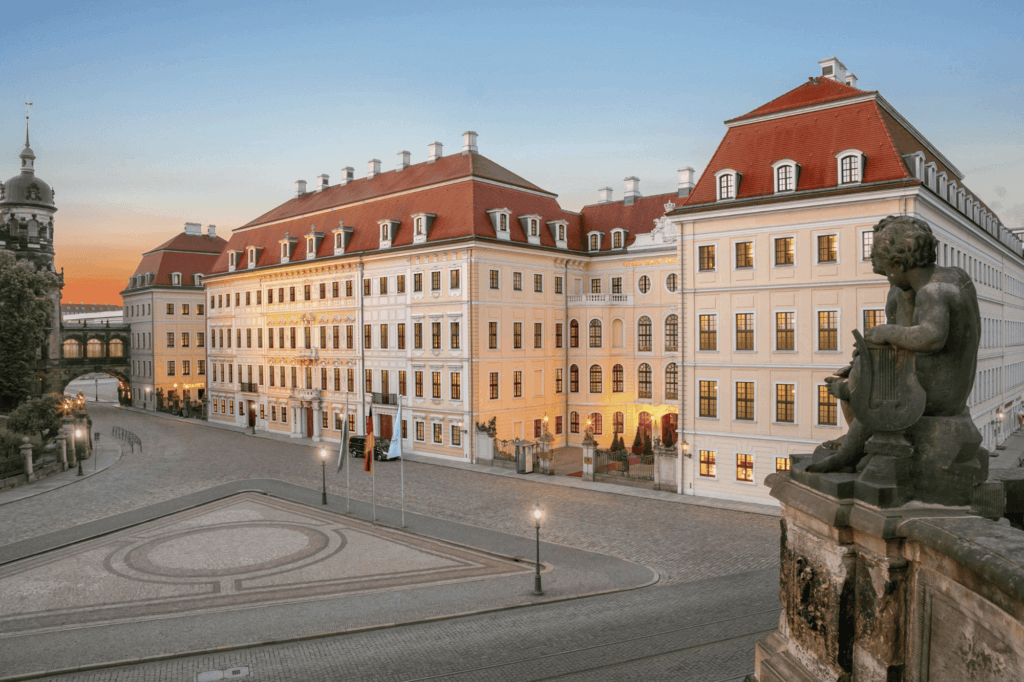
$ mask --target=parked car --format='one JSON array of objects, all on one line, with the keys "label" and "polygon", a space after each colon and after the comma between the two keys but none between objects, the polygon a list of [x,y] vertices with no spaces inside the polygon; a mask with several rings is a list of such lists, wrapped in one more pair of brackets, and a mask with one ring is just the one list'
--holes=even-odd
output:
[{"label": "parked car", "polygon": [[[349,443],[349,450],[352,458],[363,458],[364,449],[366,440],[366,436],[350,436]],[[374,460],[379,461],[385,461],[390,447],[390,440],[379,438],[375,438],[374,447]]]}]

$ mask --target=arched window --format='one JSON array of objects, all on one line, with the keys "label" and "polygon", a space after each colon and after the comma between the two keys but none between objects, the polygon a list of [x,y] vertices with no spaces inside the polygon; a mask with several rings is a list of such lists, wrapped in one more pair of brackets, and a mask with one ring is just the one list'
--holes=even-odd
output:
[{"label": "arched window", "polygon": [[570,393],[577,393],[579,390],[579,371],[577,365],[571,365],[569,369],[569,373]]},{"label": "arched window", "polygon": [[666,367],[665,374],[665,400],[674,400],[678,399],[678,367],[676,363],[671,363]]},{"label": "arched window", "polygon": [[63,342],[63,356],[66,358],[78,358],[82,357],[82,346],[80,342],[74,339],[68,339]]},{"label": "arched window", "polygon": [[104,342],[99,339],[88,339],[86,346],[86,356],[92,358],[99,358],[104,357]]},{"label": "arched window", "polygon": [[675,273],[670,273],[666,279],[666,287],[668,291],[673,293],[678,290],[678,275]]},{"label": "arched window", "polygon": [[667,316],[665,323],[665,350],[668,352],[673,352],[678,350],[678,316],[674,314]]},{"label": "arched window", "polygon": [[122,340],[118,339],[114,339],[109,342],[108,352],[110,357],[124,357],[124,345]]},{"label": "arched window", "polygon": [[639,368],[638,373],[638,398],[644,398],[648,399],[652,398],[652,370],[650,365],[646,363],[642,363]]},{"label": "arched window", "polygon": [[590,415],[590,426],[594,435],[602,435],[603,431],[603,419],[601,413],[595,412]]},{"label": "arched window", "polygon": [[650,318],[646,316],[642,316],[638,322],[638,351],[652,351],[652,323]]},{"label": "arched window", "polygon": [[595,319],[590,321],[589,326],[589,342],[590,348],[601,348],[602,344],[602,326],[600,320]]},{"label": "arched window", "polygon": [[574,411],[570,413],[570,433],[579,433],[579,413]]},{"label": "arched window", "polygon": [[615,412],[613,416],[613,434],[622,434],[624,431],[624,412]]},{"label": "arched window", "polygon": [[590,394],[599,394],[603,392],[603,383],[602,370],[600,365],[591,365],[589,372],[590,386]]},{"label": "arched window", "polygon": [[570,347],[575,348],[579,347],[579,325],[577,320],[571,320],[569,325],[570,337]]},{"label": "arched window", "polygon": [[612,387],[612,393],[622,393],[624,390],[624,370],[622,364],[617,364],[613,366]]}]

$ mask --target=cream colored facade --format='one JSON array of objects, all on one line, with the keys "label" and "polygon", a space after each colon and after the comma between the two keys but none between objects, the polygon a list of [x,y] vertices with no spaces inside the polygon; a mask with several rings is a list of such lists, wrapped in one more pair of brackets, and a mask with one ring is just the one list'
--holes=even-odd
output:
[{"label": "cream colored facade", "polygon": [[[472,240],[285,264],[275,267],[236,271],[206,279],[210,373],[210,419],[318,441],[337,441],[347,407],[355,433],[363,434],[366,411],[372,406],[377,436],[403,428],[406,452],[474,459],[472,425],[495,419],[499,439],[536,438],[546,425],[559,445],[580,443],[589,418],[602,446],[609,445],[618,412],[630,441],[643,412],[660,427],[667,414],[674,423],[676,406],[672,390],[666,388],[666,370],[679,356],[665,336],[670,315],[678,315],[678,293],[668,289],[678,279],[674,243],[663,242],[596,256],[553,249]],[[639,345],[642,321],[650,320],[650,339]],[[402,402],[404,427],[397,423],[397,403]]]},{"label": "cream colored facade", "polygon": [[[683,292],[685,391],[679,408],[690,455],[684,462],[684,493],[772,503],[763,479],[788,463],[789,454],[810,453],[817,446],[846,432],[842,411],[824,394],[825,378],[851,360],[854,328],[863,332],[873,322],[883,322],[888,283],[871,271],[870,246],[873,225],[888,215],[910,215],[927,221],[939,240],[938,265],[962,267],[971,274],[978,292],[983,328],[977,378],[969,409],[990,450],[1016,428],[1016,415],[1021,412],[1024,377],[1024,266],[1018,242],[1005,234],[1006,230],[941,197],[933,177],[922,186],[747,206],[712,206],[672,219],[680,234]],[[784,239],[792,239],[792,263],[776,264],[776,246]],[[752,243],[752,267],[737,267],[737,248]],[[714,268],[701,268],[701,247],[714,247],[717,256]],[[708,320],[716,321],[716,348],[710,349]],[[827,245],[834,234],[835,259],[818,249]],[[717,389],[714,411],[707,388]],[[737,326],[752,329],[751,335],[737,334]],[[701,317],[705,323],[702,350]],[[778,330],[778,322],[793,328]]]},{"label": "cream colored facade", "polygon": [[131,396],[133,405],[153,410],[157,407],[157,390],[162,392],[165,404],[174,398],[200,400],[206,390],[206,342],[205,299],[202,287],[191,286],[165,287],[144,286],[139,289],[126,289],[122,294],[125,321],[131,326]]}]

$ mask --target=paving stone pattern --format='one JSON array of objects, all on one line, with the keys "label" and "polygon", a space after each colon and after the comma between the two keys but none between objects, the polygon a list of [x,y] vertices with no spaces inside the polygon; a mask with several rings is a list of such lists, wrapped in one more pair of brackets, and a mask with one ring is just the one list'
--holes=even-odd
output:
[{"label": "paving stone pattern", "polygon": [[[772,517],[533,483],[530,476],[514,479],[415,462],[405,462],[406,510],[524,537],[534,537],[529,511],[538,500],[547,513],[542,533],[543,540],[638,562],[658,571],[664,586],[777,566],[778,520]],[[321,467],[315,445],[257,438],[191,421],[168,420],[147,414],[93,404],[89,408],[97,429],[108,434],[114,424],[139,434],[145,444],[141,452],[126,452],[116,466],[89,478],[47,493],[0,506],[0,546],[210,488],[221,483],[252,478],[278,479],[316,490],[321,487]],[[376,463],[376,501],[381,506],[399,507],[399,470],[397,462]],[[362,460],[350,460],[353,499],[370,501],[370,477],[361,471]],[[328,489],[333,495],[345,495],[345,474],[333,475],[328,465]]]}]

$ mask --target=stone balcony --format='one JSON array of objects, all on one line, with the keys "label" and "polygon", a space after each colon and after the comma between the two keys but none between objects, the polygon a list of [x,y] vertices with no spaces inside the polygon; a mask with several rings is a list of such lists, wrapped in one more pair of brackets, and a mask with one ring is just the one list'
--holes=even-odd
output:
[{"label": "stone balcony", "polygon": [[593,305],[598,306],[621,305],[632,305],[633,300],[632,294],[584,294],[580,295],[570,295],[566,298],[569,306]]}]

